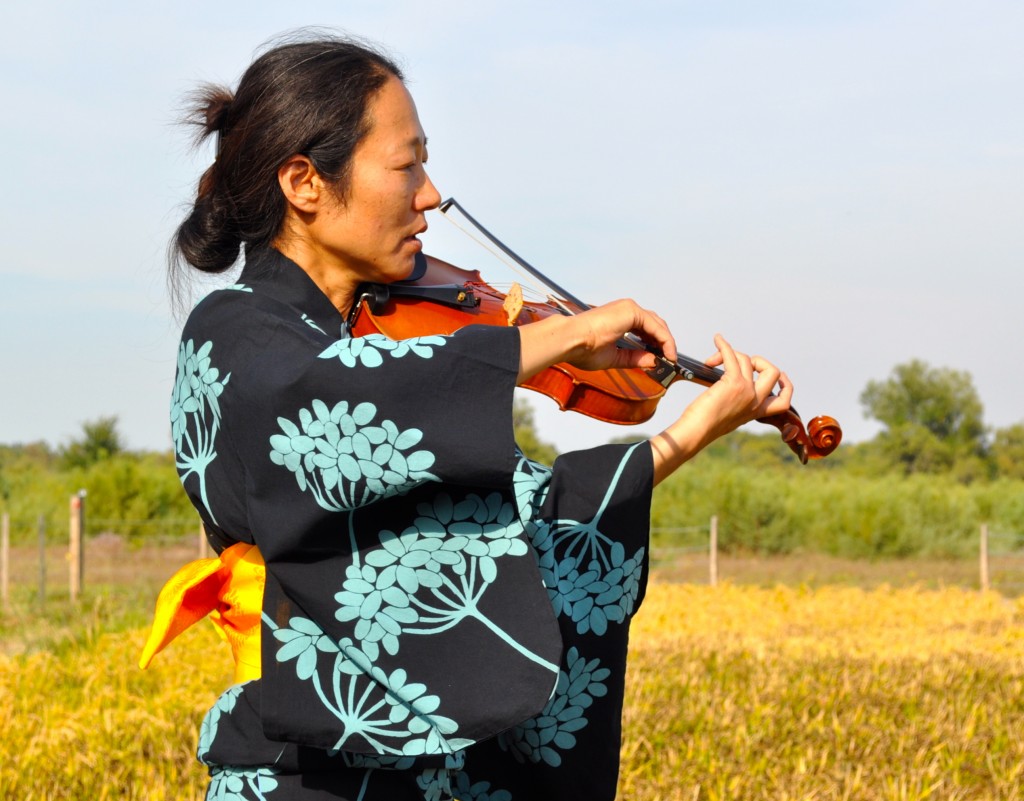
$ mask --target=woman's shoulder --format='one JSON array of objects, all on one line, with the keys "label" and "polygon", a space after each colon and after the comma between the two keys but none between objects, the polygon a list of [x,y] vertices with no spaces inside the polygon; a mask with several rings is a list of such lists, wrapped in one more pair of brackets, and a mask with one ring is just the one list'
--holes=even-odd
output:
[{"label": "woman's shoulder", "polygon": [[262,374],[269,364],[285,366],[290,370],[304,369],[313,362],[339,338],[336,330],[333,336],[300,308],[282,301],[263,288],[238,283],[210,292],[194,307],[182,330],[179,356],[202,352],[223,372],[232,372],[235,381],[245,383],[245,377],[251,373]]},{"label": "woman's shoulder", "polygon": [[183,338],[199,336],[208,337],[230,331],[236,331],[239,322],[244,319],[246,328],[266,324],[274,317],[273,313],[256,293],[249,287],[242,283],[237,283],[210,292],[197,302],[189,314],[183,327]]},{"label": "woman's shoulder", "polygon": [[300,335],[305,335],[317,340],[337,338],[339,331],[327,331],[331,323],[340,328],[341,319],[327,321],[303,308],[278,297],[271,287],[240,282],[213,290],[197,303],[189,315],[183,328],[184,335],[228,336],[253,334],[263,331],[292,328]]}]

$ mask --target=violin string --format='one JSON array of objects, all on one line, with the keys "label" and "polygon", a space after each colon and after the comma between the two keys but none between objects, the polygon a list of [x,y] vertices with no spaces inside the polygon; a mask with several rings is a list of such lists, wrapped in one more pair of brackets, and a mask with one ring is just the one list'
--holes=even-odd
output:
[{"label": "violin string", "polygon": [[576,313],[561,299],[556,297],[543,288],[536,285],[537,278],[528,273],[506,254],[498,249],[488,240],[474,233],[475,227],[471,230],[460,223],[449,214],[449,210],[444,210],[440,213],[452,225],[466,236],[490,253],[525,282],[525,287],[534,293],[543,297],[549,302],[564,310],[564,312],[571,315]]}]

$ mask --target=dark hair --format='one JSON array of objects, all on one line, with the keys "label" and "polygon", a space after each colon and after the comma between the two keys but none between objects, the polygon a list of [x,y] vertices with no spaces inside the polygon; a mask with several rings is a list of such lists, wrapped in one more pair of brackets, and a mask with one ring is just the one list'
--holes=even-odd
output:
[{"label": "dark hair", "polygon": [[181,297],[182,261],[205,273],[222,273],[236,264],[242,244],[247,251],[269,245],[279,232],[285,216],[285,201],[277,182],[277,169],[296,152],[308,157],[318,172],[344,197],[352,154],[358,142],[368,131],[367,106],[391,75],[403,80],[402,72],[391,59],[369,45],[347,38],[318,34],[316,38],[279,43],[259,56],[244,73],[234,94],[223,86],[205,85],[191,95],[186,122],[198,126],[197,145],[213,134],[217,134],[217,157],[200,179],[195,204],[172,238],[169,256],[169,283],[176,303]]}]

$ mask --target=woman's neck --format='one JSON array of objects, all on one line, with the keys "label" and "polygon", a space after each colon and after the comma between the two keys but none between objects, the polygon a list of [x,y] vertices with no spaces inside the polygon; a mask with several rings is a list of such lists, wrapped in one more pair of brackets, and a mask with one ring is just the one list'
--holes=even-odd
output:
[{"label": "woman's neck", "polygon": [[300,267],[320,289],[343,317],[347,316],[354,302],[355,292],[359,282],[353,277],[349,275],[330,258],[306,241],[298,238],[280,236],[272,243],[273,247]]}]

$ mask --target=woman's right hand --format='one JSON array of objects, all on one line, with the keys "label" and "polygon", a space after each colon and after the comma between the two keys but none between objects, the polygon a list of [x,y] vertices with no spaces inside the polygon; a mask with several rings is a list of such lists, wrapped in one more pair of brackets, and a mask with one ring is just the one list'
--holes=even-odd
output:
[{"label": "woman's right hand", "polygon": [[656,358],[653,353],[637,349],[621,348],[617,345],[626,333],[633,333],[673,362],[677,357],[675,342],[664,320],[652,312],[641,307],[632,300],[624,299],[611,302],[572,316],[556,315],[521,327],[520,383],[554,364],[567,363],[584,370],[601,370],[617,368],[652,368],[656,366]]}]

